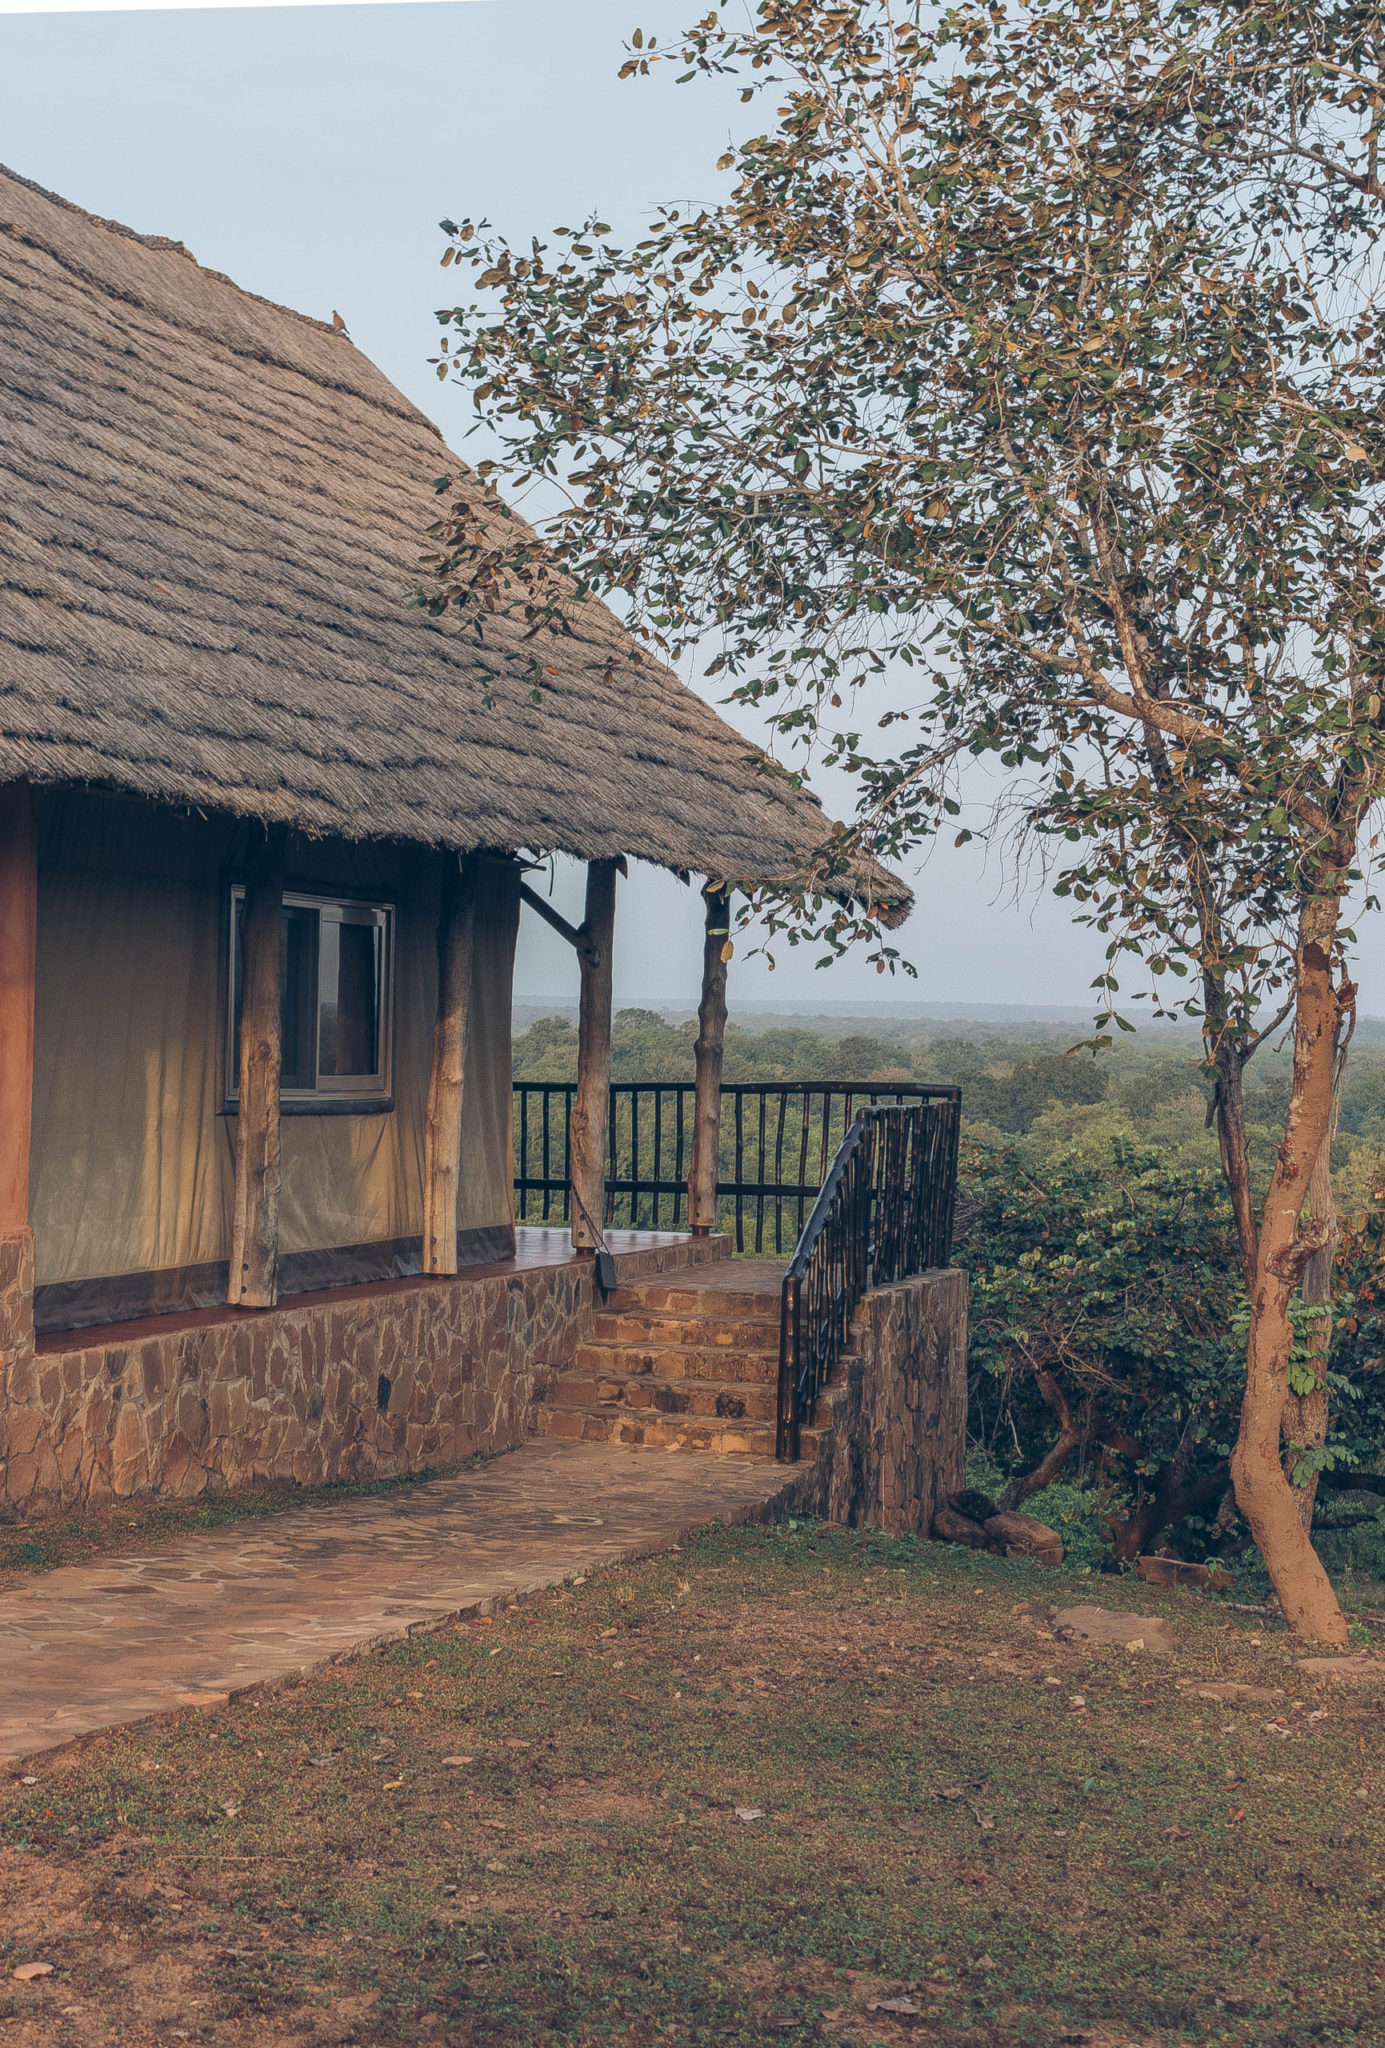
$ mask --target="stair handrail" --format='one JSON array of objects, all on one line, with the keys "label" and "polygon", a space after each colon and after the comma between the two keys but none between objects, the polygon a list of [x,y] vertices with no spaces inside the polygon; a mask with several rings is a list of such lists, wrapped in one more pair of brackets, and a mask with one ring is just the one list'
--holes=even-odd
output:
[{"label": "stair handrail", "polygon": [[798,1461],[802,1426],[813,1421],[818,1398],[842,1355],[857,1306],[870,1285],[892,1283],[950,1261],[960,1120],[960,1090],[952,1089],[944,1098],[902,1106],[860,1109],[839,1146],[782,1281],[775,1455],[781,1463]]}]

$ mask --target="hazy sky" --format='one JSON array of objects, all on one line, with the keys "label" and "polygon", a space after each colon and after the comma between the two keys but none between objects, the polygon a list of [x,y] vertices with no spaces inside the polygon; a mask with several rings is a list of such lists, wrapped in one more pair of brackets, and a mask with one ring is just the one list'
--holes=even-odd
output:
[{"label": "hazy sky", "polygon": [[[513,236],[539,235],[592,209],[628,232],[658,200],[707,195],[716,187],[712,167],[741,113],[733,91],[663,79],[617,82],[623,42],[636,25],[663,35],[702,11],[690,0],[446,0],[442,3],[0,15],[0,162],[98,213],[184,241],[199,260],[251,290],[323,318],[340,310],[354,339],[456,444],[472,423],[465,395],[438,382],[427,364],[439,331],[431,312],[446,299],[437,221],[445,215],[487,215]],[[939,849],[917,878],[918,907],[899,937],[920,978],[886,983],[858,962],[815,973],[810,952],[781,953],[775,973],[755,959],[733,965],[732,998],[893,999],[1082,1003],[1102,951],[1037,884],[1020,890],[999,855]],[[621,886],[617,995],[684,1000],[696,994],[701,910],[694,893],[646,869]],[[527,917],[516,978],[520,1001],[572,992],[576,967],[562,943]],[[1385,1010],[1385,975],[1362,966],[1368,1008]],[[577,909],[579,877],[561,873],[557,900]]]}]

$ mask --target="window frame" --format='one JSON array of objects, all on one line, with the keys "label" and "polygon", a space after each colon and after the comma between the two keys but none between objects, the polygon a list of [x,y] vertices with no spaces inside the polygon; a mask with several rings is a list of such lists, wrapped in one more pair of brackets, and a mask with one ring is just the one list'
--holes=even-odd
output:
[{"label": "window frame", "polygon": [[[380,1113],[394,1109],[393,1084],[397,900],[385,892],[312,886],[286,886],[283,893],[283,909],[308,909],[318,913],[314,947],[317,981],[313,1017],[313,1087],[280,1088],[280,1115],[327,1115]],[[318,1071],[323,995],[322,913],[364,911],[373,913],[381,935],[378,1068],[372,1075],[323,1075]],[[223,885],[221,925],[224,1000],[222,1007],[224,1040],[222,1114],[235,1116],[240,1108],[236,1021],[237,973],[236,921],[245,893],[245,881],[233,876]]]}]

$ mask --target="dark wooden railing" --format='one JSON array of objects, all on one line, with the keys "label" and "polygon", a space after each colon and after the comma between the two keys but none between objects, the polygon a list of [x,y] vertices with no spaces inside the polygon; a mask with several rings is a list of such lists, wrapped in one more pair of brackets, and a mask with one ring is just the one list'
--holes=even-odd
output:
[{"label": "dark wooden railing", "polygon": [[[718,1227],[734,1234],[737,1252],[784,1254],[797,1240],[828,1176],[837,1150],[861,1109],[955,1101],[957,1090],[921,1084],[782,1082],[724,1084],[722,1094],[718,1189]],[[687,1228],[687,1183],[693,1131],[693,1083],[613,1083],[605,1222],[614,1227],[677,1230]],[[569,1127],[575,1083],[519,1081],[515,1085],[515,1184],[517,1221],[562,1223],[569,1221]]]},{"label": "dark wooden railing", "polygon": [[781,1462],[798,1460],[802,1426],[814,1421],[817,1400],[848,1343],[854,1311],[869,1286],[894,1282],[950,1261],[955,1200],[961,1091],[938,1089],[927,1102],[861,1109],[842,1139],[782,1282],[776,1453]]}]

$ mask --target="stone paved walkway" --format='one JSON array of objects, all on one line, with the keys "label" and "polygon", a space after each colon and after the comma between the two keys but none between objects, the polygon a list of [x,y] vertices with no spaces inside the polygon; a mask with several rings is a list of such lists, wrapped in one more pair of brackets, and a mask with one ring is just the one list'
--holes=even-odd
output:
[{"label": "stone paved walkway", "polygon": [[538,1441],[466,1473],[392,1495],[294,1511],[195,1535],[154,1552],[55,1569],[0,1595],[0,1759],[11,1764],[87,1733],[185,1706],[212,1705],[241,1689],[311,1671],[343,1655],[464,1613],[487,1610],[592,1569],[663,1550],[700,1525],[756,1519],[787,1483],[785,1469],[761,1458],[652,1452],[616,1446]]}]

